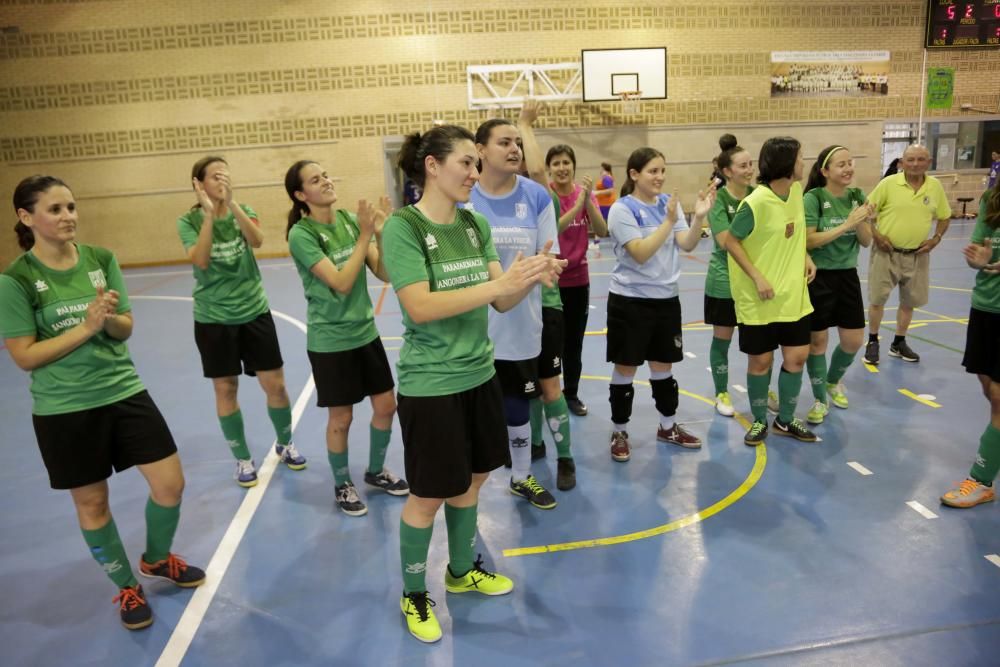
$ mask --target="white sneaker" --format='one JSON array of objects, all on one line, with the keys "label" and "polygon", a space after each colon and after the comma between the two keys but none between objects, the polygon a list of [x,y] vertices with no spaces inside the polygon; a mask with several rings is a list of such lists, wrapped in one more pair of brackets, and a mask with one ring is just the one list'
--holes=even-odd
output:
[{"label": "white sneaker", "polygon": [[720,392],[716,397],[715,409],[721,416],[732,417],[735,413],[730,397],[729,392]]},{"label": "white sneaker", "polygon": [[254,461],[251,459],[247,460],[237,460],[236,471],[234,477],[239,485],[245,488],[249,488],[257,485],[258,481]]}]

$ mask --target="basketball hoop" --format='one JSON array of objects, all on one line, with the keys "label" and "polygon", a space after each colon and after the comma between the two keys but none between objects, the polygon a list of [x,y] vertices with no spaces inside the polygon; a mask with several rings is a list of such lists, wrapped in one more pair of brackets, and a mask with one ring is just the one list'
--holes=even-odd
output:
[{"label": "basketball hoop", "polygon": [[625,91],[617,93],[622,103],[622,110],[625,115],[633,115],[638,113],[641,99],[642,91]]}]

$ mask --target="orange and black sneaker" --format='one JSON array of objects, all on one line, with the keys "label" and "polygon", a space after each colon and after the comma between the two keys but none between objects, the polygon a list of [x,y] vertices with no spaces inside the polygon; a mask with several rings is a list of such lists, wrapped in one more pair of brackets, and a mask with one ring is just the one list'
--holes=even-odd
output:
[{"label": "orange and black sneaker", "polygon": [[124,627],[130,630],[137,630],[150,626],[153,622],[152,610],[146,601],[140,584],[130,587],[122,588],[113,601],[120,605],[120,618]]},{"label": "orange and black sneaker", "polygon": [[994,489],[974,479],[969,478],[963,481],[956,487],[945,493],[940,499],[943,505],[959,508],[968,508],[982,503],[991,502],[995,499]]},{"label": "orange and black sneaker", "polygon": [[166,559],[150,564],[141,557],[139,571],[142,576],[167,580],[180,587],[196,587],[205,582],[205,573],[202,569],[189,565],[182,559],[174,554],[170,553]]}]

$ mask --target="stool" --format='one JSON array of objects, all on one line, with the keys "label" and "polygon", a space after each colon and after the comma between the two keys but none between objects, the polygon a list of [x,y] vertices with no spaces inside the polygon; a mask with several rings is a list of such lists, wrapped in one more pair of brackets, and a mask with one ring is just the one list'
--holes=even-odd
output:
[{"label": "stool", "polygon": [[956,199],[962,203],[962,213],[960,217],[964,219],[973,218],[977,216],[974,214],[967,213],[966,207],[969,202],[973,201],[974,197],[960,197]]}]

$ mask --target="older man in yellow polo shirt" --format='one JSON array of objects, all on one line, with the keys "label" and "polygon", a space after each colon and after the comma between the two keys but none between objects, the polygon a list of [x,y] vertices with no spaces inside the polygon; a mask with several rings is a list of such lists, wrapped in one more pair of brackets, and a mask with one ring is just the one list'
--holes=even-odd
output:
[{"label": "older man in yellow polo shirt", "polygon": [[[930,154],[924,146],[912,145],[907,148],[899,162],[901,172],[884,178],[869,195],[868,199],[877,213],[877,222],[873,227],[873,245],[871,250],[868,280],[869,290],[869,337],[864,358],[865,362],[875,365],[879,363],[878,331],[883,317],[885,304],[894,288],[899,286],[899,305],[896,321],[895,337],[889,349],[889,355],[910,362],[919,362],[919,356],[906,344],[905,336],[915,309],[927,304],[929,285],[929,253],[938,246],[950,223],[951,209],[940,181],[926,173],[930,163]],[[929,236],[932,223],[937,220],[933,236]]]}]

